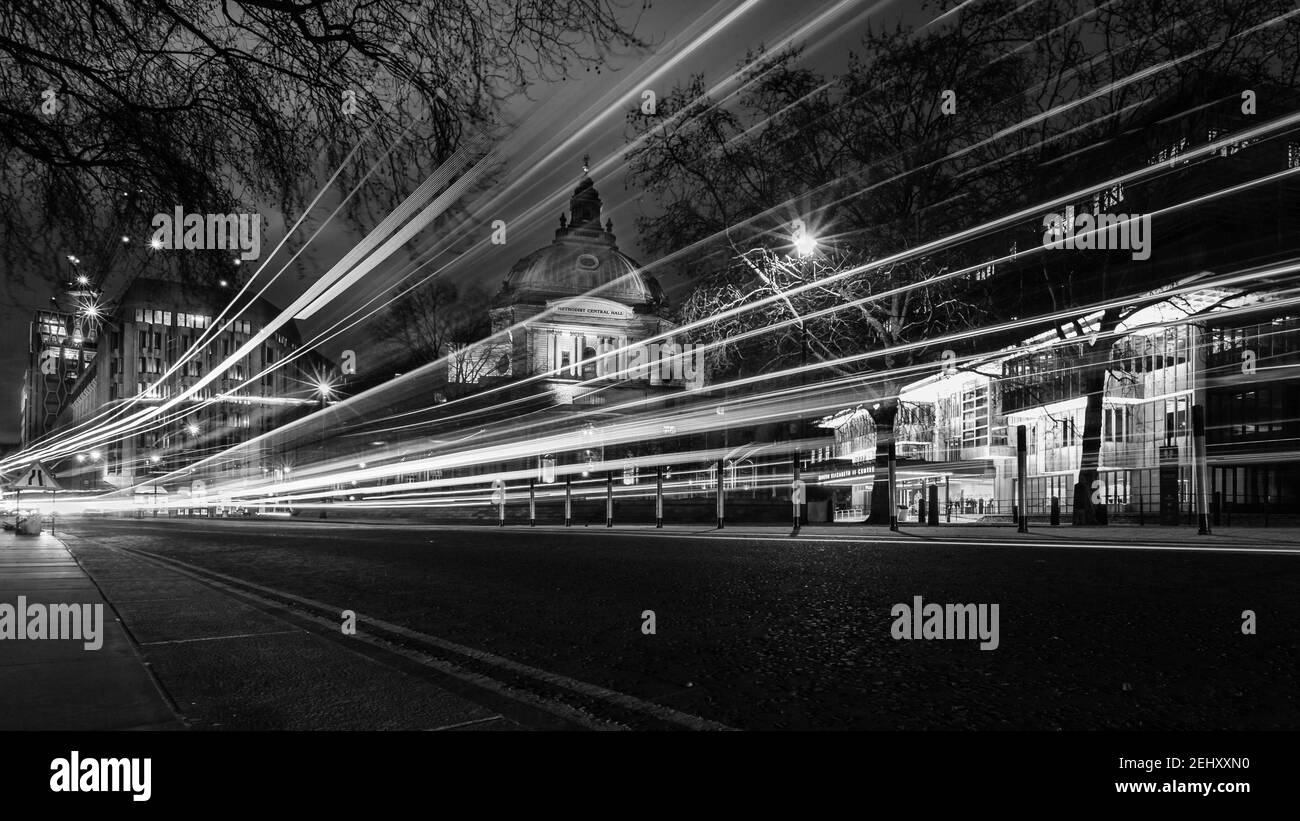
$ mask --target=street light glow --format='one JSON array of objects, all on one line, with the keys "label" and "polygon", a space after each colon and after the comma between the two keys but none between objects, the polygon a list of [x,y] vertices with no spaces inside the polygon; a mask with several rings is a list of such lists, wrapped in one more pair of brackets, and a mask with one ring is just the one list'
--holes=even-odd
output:
[{"label": "street light glow", "polygon": [[795,237],[794,246],[798,256],[802,258],[810,256],[815,252],[818,244],[816,238],[804,231]]}]

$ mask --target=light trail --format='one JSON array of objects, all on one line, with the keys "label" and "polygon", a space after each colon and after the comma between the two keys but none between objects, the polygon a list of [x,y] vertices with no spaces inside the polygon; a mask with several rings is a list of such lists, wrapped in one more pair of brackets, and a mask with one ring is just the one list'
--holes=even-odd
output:
[{"label": "light trail", "polygon": [[[1243,139],[1242,136],[1236,136],[1236,140]],[[923,286],[924,283],[918,283],[918,286],[913,286],[916,287]],[[822,284],[826,283],[826,281],[819,281],[818,284]],[[1256,29],[1260,27],[1265,24],[1261,22],[1261,26],[1257,26]],[[677,329],[677,333],[681,333],[681,329]],[[1185,158],[1188,155],[1184,155]],[[1270,22],[1275,22],[1274,20]],[[1285,17],[1287,16],[1282,16]],[[1274,18],[1277,19],[1279,18]]]}]

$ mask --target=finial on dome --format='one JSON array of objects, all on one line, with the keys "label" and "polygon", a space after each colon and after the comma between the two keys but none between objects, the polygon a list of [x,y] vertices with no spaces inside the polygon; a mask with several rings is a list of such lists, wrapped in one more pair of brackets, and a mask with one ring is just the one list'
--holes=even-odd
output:
[{"label": "finial on dome", "polygon": [[589,172],[589,154],[584,154],[583,161],[583,173],[585,174]]}]

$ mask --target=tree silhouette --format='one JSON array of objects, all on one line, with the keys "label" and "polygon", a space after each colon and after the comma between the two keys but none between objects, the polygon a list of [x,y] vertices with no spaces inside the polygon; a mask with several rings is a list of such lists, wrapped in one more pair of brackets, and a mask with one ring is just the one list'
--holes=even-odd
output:
[{"label": "tree silhouette", "polygon": [[[362,226],[390,209],[411,180],[440,165],[469,133],[491,132],[502,102],[534,81],[555,79],[577,69],[598,67],[610,45],[641,46],[609,0],[377,0],[362,4],[332,0],[248,0],[239,3],[163,0],[145,5],[125,0],[20,0],[0,6],[0,141],[6,160],[0,183],[0,257],[11,272],[45,271],[71,247],[102,276],[122,259],[108,250],[122,235],[145,236],[150,215],[180,206],[192,213],[268,210],[295,219],[315,186],[340,165],[339,191],[362,185],[346,214]],[[231,275],[228,254],[172,254],[165,259],[181,277],[211,281]],[[105,236],[110,240],[101,253],[83,250]],[[363,179],[364,171],[378,162],[377,172]]]}]

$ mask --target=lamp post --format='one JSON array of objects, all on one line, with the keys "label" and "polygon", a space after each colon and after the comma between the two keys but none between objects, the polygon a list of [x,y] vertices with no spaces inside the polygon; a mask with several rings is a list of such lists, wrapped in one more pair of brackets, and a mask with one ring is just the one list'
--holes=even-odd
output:
[{"label": "lamp post", "polygon": [[[319,411],[324,411],[335,394],[335,386],[327,375],[318,373],[315,378],[315,391],[318,402]],[[317,447],[320,452],[320,457],[322,464],[326,461],[325,445],[326,431],[325,413],[321,412],[320,424]],[[319,515],[321,519],[327,518],[327,512],[322,505]]]},{"label": "lamp post", "polygon": [[[795,429],[796,443],[801,442],[805,431],[805,394],[808,357],[808,344],[806,323],[789,298],[773,281],[764,277],[768,284],[779,294],[798,323],[800,343],[800,371],[799,412]],[[809,232],[802,220],[796,220],[792,234],[792,243],[795,253],[799,259],[811,259],[816,252],[819,244],[817,238]],[[792,471],[792,498],[805,492],[802,485],[798,445],[791,449]],[[800,524],[798,505],[796,502],[794,528],[791,535],[796,535]]]}]

